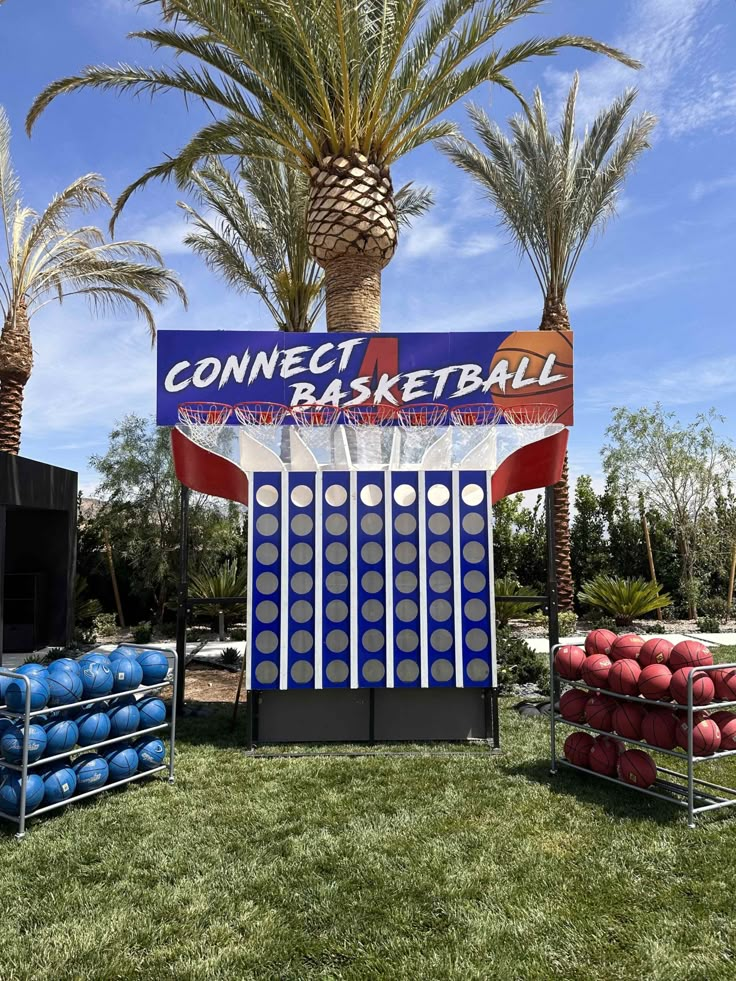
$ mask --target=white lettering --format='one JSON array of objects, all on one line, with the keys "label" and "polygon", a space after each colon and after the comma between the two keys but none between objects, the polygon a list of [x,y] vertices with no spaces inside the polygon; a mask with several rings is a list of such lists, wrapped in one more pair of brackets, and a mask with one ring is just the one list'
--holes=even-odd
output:
[{"label": "white lettering", "polygon": [[351,381],[351,388],[353,392],[357,393],[356,397],[345,404],[349,406],[360,405],[366,402],[371,396],[370,381],[372,380],[367,376],[362,376]]},{"label": "white lettering", "polygon": [[249,384],[252,384],[259,374],[268,379],[272,379],[276,369],[280,351],[276,345],[270,354],[265,351],[258,352],[253,359],[253,366],[249,378]]},{"label": "white lettering", "polygon": [[315,390],[315,386],[310,383],[303,382],[299,382],[290,386],[293,391],[291,402],[291,406],[304,405],[310,405],[316,403]]},{"label": "white lettering", "polygon": [[421,388],[425,379],[433,374],[430,370],[421,370],[407,373],[406,378],[407,379],[402,393],[404,403],[406,403],[424,397],[429,397],[430,391]]},{"label": "white lettering", "polygon": [[307,353],[312,349],[307,346],[299,346],[291,348],[285,349],[282,360],[280,376],[285,379],[306,371],[308,367],[302,366],[303,354]]},{"label": "white lettering", "polygon": [[198,388],[204,388],[213,383],[222,369],[222,363],[218,358],[212,357],[202,359],[198,362],[192,378],[194,386]]},{"label": "white lettering", "polygon": [[518,389],[538,383],[536,377],[526,379],[524,376],[531,360],[527,357],[523,357],[515,373],[512,383],[512,389]]},{"label": "white lettering", "polygon": [[398,404],[397,400],[390,390],[397,385],[401,377],[400,375],[392,376],[383,373],[378,380],[373,399],[374,404],[379,404],[386,402],[394,405]]},{"label": "white lettering", "polygon": [[439,399],[442,395],[446,384],[451,373],[460,370],[462,366],[458,365],[455,365],[440,369],[434,372],[434,376],[437,380],[434,392],[434,398]]},{"label": "white lettering", "polygon": [[563,374],[552,375],[550,374],[556,362],[556,354],[550,354],[546,359],[545,364],[539,377],[539,382],[540,386],[545,386],[555,382],[564,380],[567,376]]},{"label": "white lettering", "polygon": [[513,373],[509,369],[509,364],[507,359],[500,359],[491,372],[488,378],[483,385],[483,390],[486,394],[493,385],[498,385],[502,393],[506,391],[506,386],[509,380],[513,377]]},{"label": "white lettering", "polygon": [[348,393],[341,389],[342,382],[339,378],[332,381],[327,387],[321,400],[322,403],[329,404],[336,406],[340,404],[342,400]]},{"label": "white lettering", "polygon": [[243,384],[245,380],[245,376],[250,359],[250,354],[247,349],[240,359],[235,355],[230,355],[227,359],[225,363],[218,387],[221,388],[229,381],[231,376],[236,383]]},{"label": "white lettering", "polygon": [[340,372],[345,371],[348,365],[353,350],[356,346],[366,343],[366,338],[359,338],[357,339],[352,339],[340,342],[336,345],[337,349],[342,351],[342,356],[340,360],[339,369]]},{"label": "white lettering", "polygon": [[309,362],[309,371],[313,374],[323,373],[331,369],[336,364],[336,359],[331,360],[325,364],[320,364],[319,360],[322,355],[332,351],[335,347],[332,342],[328,342],[315,349]]},{"label": "white lettering", "polygon": [[465,396],[474,392],[483,387],[483,381],[479,366],[475,365],[466,365],[462,366],[457,388],[452,397],[457,398]]},{"label": "white lettering", "polygon": [[177,363],[170,369],[165,378],[164,385],[166,391],[171,392],[177,392],[182,390],[190,384],[191,380],[191,376],[181,381],[176,382],[176,376],[185,370],[191,367],[190,361],[182,361]]}]

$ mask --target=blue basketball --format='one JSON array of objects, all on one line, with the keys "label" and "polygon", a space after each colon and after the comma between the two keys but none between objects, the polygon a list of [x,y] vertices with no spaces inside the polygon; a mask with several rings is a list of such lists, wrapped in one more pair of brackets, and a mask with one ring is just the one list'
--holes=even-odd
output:
[{"label": "blue basketball", "polygon": [[78,661],[79,665],[83,668],[85,664],[92,662],[102,663],[110,665],[110,657],[103,652],[89,652],[81,657]]},{"label": "blue basketball", "polygon": [[27,662],[15,669],[16,673],[23,674],[29,677],[46,677],[48,669],[38,662]]},{"label": "blue basketball", "polygon": [[136,659],[140,653],[140,649],[131,645],[119,645],[110,655],[111,660],[121,657],[129,657]]},{"label": "blue basketball", "polygon": [[[11,763],[18,764],[22,763],[23,739],[24,730],[22,725],[15,725],[4,733],[0,742],[0,751],[5,760]],[[28,731],[28,762],[34,762],[40,758],[47,746],[47,734],[41,726],[30,724]]]},{"label": "blue basketball", "polygon": [[80,677],[75,673],[62,668],[54,673],[49,673],[48,677],[50,693],[49,700],[49,706],[69,705],[82,699],[83,687]]},{"label": "blue basketball", "polygon": [[83,696],[88,697],[96,697],[108,694],[113,690],[113,674],[109,660],[107,664],[97,661],[92,661],[85,664],[82,671],[82,680]]},{"label": "blue basketball", "polygon": [[166,708],[165,704],[161,699],[153,697],[148,697],[141,699],[138,703],[138,707],[140,715],[139,729],[144,729],[159,725],[165,722],[166,718]]},{"label": "blue basketball", "polygon": [[[15,723],[9,719],[5,717],[0,717],[0,740],[7,730],[14,727]],[[36,719],[36,724],[39,724],[37,720]]]},{"label": "blue basketball", "polygon": [[112,706],[107,713],[111,725],[110,732],[112,737],[121,736],[133,733],[138,729],[140,721],[140,713],[138,708],[134,701],[116,704]]},{"label": "blue basketball", "polygon": [[105,784],[108,780],[109,770],[106,760],[93,752],[79,757],[75,762],[73,767],[77,778],[77,793],[83,793],[94,789]]},{"label": "blue basketball", "polygon": [[163,763],[166,751],[164,743],[158,738],[150,739],[144,737],[136,742],[135,746],[138,756],[139,763],[137,768],[141,771],[145,771],[153,769]]},{"label": "blue basketball", "polygon": [[108,751],[105,755],[105,759],[108,764],[109,770],[109,778],[110,782],[122,780],[136,773],[138,769],[139,761],[137,752],[130,745],[122,744]]},{"label": "blue basketball", "polygon": [[121,692],[133,690],[140,686],[143,675],[143,670],[136,660],[128,657],[120,657],[112,665],[114,678],[113,685],[113,692]]},{"label": "blue basketball", "polygon": [[77,778],[74,769],[70,766],[60,763],[59,765],[49,768],[42,777],[44,790],[43,800],[44,804],[53,804],[58,803],[69,798],[75,793],[77,785]]},{"label": "blue basketball", "polygon": [[[28,683],[30,687],[30,706],[32,711],[43,709],[47,705],[50,694],[50,687],[46,678],[38,676],[28,678]],[[26,682],[21,680],[12,680],[6,689],[6,702],[8,710],[12,712],[25,712]]]},{"label": "blue basketball", "polygon": [[95,707],[81,713],[77,717],[76,722],[78,729],[78,745],[87,746],[102,742],[110,736],[110,721],[105,711],[99,708]]},{"label": "blue basketball", "polygon": [[51,756],[66,752],[76,745],[79,735],[78,727],[75,721],[66,719],[48,722],[44,727],[47,738],[47,744],[45,755]]},{"label": "blue basketball", "polygon": [[61,670],[66,670],[76,674],[81,677],[82,669],[83,666],[78,661],[71,658],[64,657],[56,660],[51,663],[48,668],[49,675]]},{"label": "blue basketball", "polygon": [[[0,809],[12,815],[20,814],[21,788],[21,780],[19,775],[14,773],[5,777],[0,787]],[[38,774],[29,773],[27,777],[26,792],[26,814],[30,813],[37,808],[43,799],[44,791],[44,784],[42,779]]]},{"label": "blue basketball", "polygon": [[165,680],[168,672],[168,659],[161,651],[151,650],[142,651],[138,656],[138,662],[142,668],[144,685],[150,685],[157,684]]}]

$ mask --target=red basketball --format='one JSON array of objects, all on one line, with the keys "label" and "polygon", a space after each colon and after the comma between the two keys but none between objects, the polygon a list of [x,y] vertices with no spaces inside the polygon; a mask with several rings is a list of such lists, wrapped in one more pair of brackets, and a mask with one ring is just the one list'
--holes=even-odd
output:
[{"label": "red basketball", "polygon": [[654,707],[647,712],[641,726],[641,736],[644,741],[651,745],[664,749],[674,749],[676,745],[677,720],[673,712],[668,709]]},{"label": "red basketball", "polygon": [[645,706],[626,701],[617,705],[613,713],[612,720],[613,730],[624,738],[632,740],[642,739],[641,730],[646,714]]},{"label": "red basketball", "polygon": [[625,751],[618,759],[618,775],[620,779],[632,785],[645,788],[649,787],[655,782],[657,774],[656,766],[651,756],[642,750],[633,749]]},{"label": "red basketball", "polygon": [[611,630],[600,628],[592,631],[587,634],[585,641],[585,651],[588,656],[592,656],[596,654],[601,654],[608,655],[612,644],[616,639],[616,634]]},{"label": "red basketball", "polygon": [[673,647],[672,643],[663,638],[651,638],[645,642],[640,650],[638,659],[642,668],[656,663],[663,664],[667,663]]},{"label": "red basketball", "polygon": [[572,645],[564,645],[557,649],[554,660],[555,669],[561,678],[574,681],[582,678],[582,668],[586,658],[585,652],[579,647]]},{"label": "red basketball", "polygon": [[642,638],[635,634],[631,633],[618,636],[611,646],[609,655],[614,662],[623,659],[637,659],[644,642]]},{"label": "red basketball", "polygon": [[639,690],[644,698],[655,700],[665,700],[670,693],[671,673],[668,667],[663,664],[652,664],[643,669],[639,678]]},{"label": "red basketball", "polygon": [[582,677],[584,682],[591,687],[598,688],[606,688],[608,676],[612,663],[608,657],[604,655],[594,655],[586,658],[582,670]]},{"label": "red basketball", "polygon": [[560,699],[560,713],[565,720],[572,722],[583,722],[585,719],[585,706],[590,696],[588,692],[578,689],[570,689],[563,694]]},{"label": "red basketball", "polygon": [[[700,671],[695,673],[693,680],[693,704],[705,704],[713,701],[715,695],[714,684],[705,672]],[[683,667],[673,672],[670,684],[670,693],[679,704],[687,704],[687,695],[688,675],[696,670],[692,667]]]},{"label": "red basketball", "polygon": [[710,677],[714,684],[715,694],[716,698],[720,701],[736,701],[736,669],[720,669],[710,673]]},{"label": "red basketball", "polygon": [[642,670],[637,662],[629,659],[616,661],[610,669],[607,684],[608,689],[617,693],[632,696],[639,694],[639,678]]},{"label": "red basketball", "polygon": [[615,776],[617,768],[618,759],[625,747],[620,741],[608,736],[600,736],[595,739],[589,755],[589,766],[591,770],[609,776]]},{"label": "red basketball", "polygon": [[569,762],[574,765],[589,768],[589,763],[590,753],[594,743],[594,739],[589,733],[581,732],[574,732],[567,737],[564,744],[564,755]]},{"label": "red basketball", "polygon": [[736,713],[725,711],[715,712],[710,718],[718,725],[721,735],[721,750],[732,750],[736,749]]},{"label": "red basketball", "polygon": [[612,718],[616,705],[615,700],[606,695],[596,694],[588,698],[585,708],[585,719],[588,724],[594,728],[606,732],[612,731]]},{"label": "red basketball", "polygon": [[[718,725],[709,717],[693,723],[693,753],[697,756],[707,756],[715,752],[720,748],[722,740],[721,732]],[[686,751],[688,746],[688,724],[686,720],[677,724],[676,735],[677,745]]]},{"label": "red basketball", "polygon": [[709,650],[702,642],[693,640],[684,640],[675,645],[671,651],[668,664],[673,672],[687,666],[693,667],[713,665],[713,659]]}]

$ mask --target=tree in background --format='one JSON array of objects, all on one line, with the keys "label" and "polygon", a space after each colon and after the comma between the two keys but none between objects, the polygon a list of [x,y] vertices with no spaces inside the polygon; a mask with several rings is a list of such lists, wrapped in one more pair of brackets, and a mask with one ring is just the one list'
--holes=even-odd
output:
[{"label": "tree in background", "polygon": [[599,499],[593,488],[592,479],[585,474],[577,479],[575,490],[575,513],[571,528],[571,565],[576,594],[584,581],[610,570],[610,552],[606,535],[606,518]]},{"label": "tree in background", "polygon": [[301,0],[297,3],[264,0],[140,0],[161,10],[167,24],[133,35],[175,56],[172,66],[144,68],[129,65],[88,67],[80,74],[51,83],[36,99],[26,120],[29,131],[49,103],[61,93],[89,87],[149,93],[171,90],[204,102],[216,116],[176,154],[152,168],[121,194],[117,213],[133,192],[153,178],[173,177],[183,186],[203,159],[214,157],[267,157],[300,171],[309,182],[308,231],[311,255],[325,270],[327,325],[330,330],[377,331],[380,326],[381,271],[394,255],[399,235],[390,166],[413,149],[455,132],[454,124],[440,117],[484,81],[497,84],[519,95],[507,72],[535,56],[550,56],[569,46],[606,54],[636,68],[638,63],[592,38],[570,35],[517,41],[504,48],[498,36],[544,6],[546,0],[385,0],[379,3],[362,0]]},{"label": "tree in background", "polygon": [[[509,122],[512,140],[478,106],[470,106],[469,114],[486,154],[464,138],[444,140],[440,144],[445,153],[475,180],[496,209],[501,222],[523,255],[528,258],[543,295],[543,311],[539,330],[567,331],[571,329],[566,303],[568,289],[584,247],[595,232],[600,232],[614,213],[623,182],[640,154],[649,146],[649,136],[657,120],[646,111],[625,125],[637,93],[630,89],[601,112],[582,139],[575,137],[575,113],[579,77],[574,75],[558,134],[551,132],[540,89],[535,90],[533,109],[529,115],[513,117]],[[561,609],[573,609],[574,596],[570,551],[568,461],[566,455],[562,477],[555,490],[556,571]]]},{"label": "tree in background", "polygon": [[11,132],[6,114],[0,106],[0,218],[5,256],[0,255],[0,316],[4,322],[0,336],[0,451],[19,453],[24,390],[32,372],[33,352],[30,328],[31,317],[54,299],[60,303],[69,296],[84,295],[95,313],[134,313],[144,319],[153,340],[156,326],[149,304],[162,304],[173,294],[186,304],[186,295],[175,274],[164,267],[160,253],[146,244],[134,241],[106,242],[102,232],[94,226],[72,227],[73,214],[90,212],[101,206],[112,206],[98,174],[81,176],[54,198],[41,215],[22,204],[20,186],[10,155]]},{"label": "tree in background", "polygon": [[494,570],[496,579],[512,579],[527,587],[532,587],[530,592],[545,591],[547,578],[546,563],[546,530],[541,496],[531,508],[524,506],[522,493],[501,500],[493,506],[494,524]]},{"label": "tree in background", "polygon": [[[100,580],[105,561],[103,549],[105,534],[109,536],[116,559],[124,607],[131,602],[137,605],[137,612],[153,616],[161,623],[176,594],[180,542],[179,485],[172,463],[169,431],[140,416],[128,415],[110,434],[108,450],[104,455],[92,457],[91,464],[102,478],[95,494],[100,498],[99,508],[86,524],[80,542],[80,571],[91,580]],[[245,567],[245,539],[241,507],[192,492],[190,496],[189,524],[191,566],[195,570],[233,560]]]},{"label": "tree in background", "polygon": [[731,442],[720,438],[713,427],[720,419],[714,411],[698,415],[692,423],[683,424],[658,404],[653,409],[643,408],[635,411],[624,408],[614,409],[612,422],[606,431],[609,443],[602,449],[605,473],[616,479],[632,495],[643,494],[646,502],[660,512],[672,525],[681,563],[681,587],[688,604],[690,618],[696,617],[700,586],[698,570],[703,560],[703,522],[736,471],[736,452]]}]

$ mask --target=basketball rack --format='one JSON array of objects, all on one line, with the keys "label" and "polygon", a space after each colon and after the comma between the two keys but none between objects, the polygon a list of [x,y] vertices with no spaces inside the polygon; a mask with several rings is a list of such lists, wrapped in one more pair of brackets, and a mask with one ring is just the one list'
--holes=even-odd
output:
[{"label": "basketball rack", "polygon": [[[736,705],[736,701],[715,702],[703,705],[693,703],[693,682],[696,671],[691,671],[687,681],[687,703],[678,707],[687,712],[688,730],[688,745],[685,752],[663,748],[594,728],[586,723],[576,723],[564,719],[554,706],[550,714],[551,775],[556,775],[560,766],[666,802],[686,810],[688,827],[696,828],[696,817],[736,805],[736,789],[703,780],[695,777],[695,766],[736,756],[736,750],[719,751],[707,756],[696,756],[693,749],[693,716],[696,711],[722,710]],[[685,769],[676,769],[657,765],[657,778],[651,788],[643,788],[571,763],[557,752],[557,729],[559,725],[613,738],[632,747],[677,760]],[[646,707],[662,707],[672,710],[675,703],[645,699],[640,696],[627,696],[606,689],[594,688],[579,681],[562,680],[555,669],[554,658],[559,645],[553,645],[550,654],[551,692],[559,693],[561,682],[570,687],[608,696],[619,701],[630,701]],[[736,668],[736,663],[698,667],[697,672]]]}]

